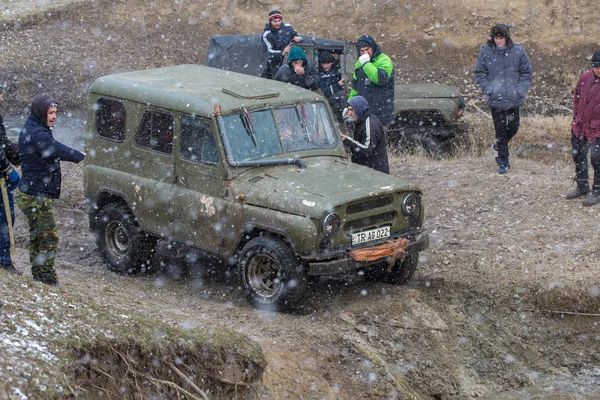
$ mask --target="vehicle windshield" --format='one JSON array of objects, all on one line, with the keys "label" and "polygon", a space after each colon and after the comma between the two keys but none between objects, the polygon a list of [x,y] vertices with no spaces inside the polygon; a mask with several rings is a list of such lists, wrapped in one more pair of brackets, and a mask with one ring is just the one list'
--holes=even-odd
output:
[{"label": "vehicle windshield", "polygon": [[243,110],[237,115],[231,115],[223,117],[227,138],[230,145],[231,155],[235,161],[242,161],[255,160],[271,156],[288,153],[295,153],[306,150],[325,149],[335,148],[338,140],[334,125],[324,103],[301,103],[293,105],[271,109],[262,109],[249,112]]}]

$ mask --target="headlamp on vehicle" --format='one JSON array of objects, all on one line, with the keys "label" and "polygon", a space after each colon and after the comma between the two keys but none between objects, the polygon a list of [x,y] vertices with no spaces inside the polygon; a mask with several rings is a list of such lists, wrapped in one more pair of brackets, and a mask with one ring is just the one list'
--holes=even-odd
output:
[{"label": "headlamp on vehicle", "polygon": [[411,216],[417,215],[420,209],[421,205],[420,196],[414,193],[406,194],[402,200],[402,210],[404,214]]},{"label": "headlamp on vehicle", "polygon": [[332,235],[336,233],[339,229],[341,225],[341,221],[340,217],[336,214],[334,213],[330,213],[324,217],[322,226],[323,232],[327,235]]}]

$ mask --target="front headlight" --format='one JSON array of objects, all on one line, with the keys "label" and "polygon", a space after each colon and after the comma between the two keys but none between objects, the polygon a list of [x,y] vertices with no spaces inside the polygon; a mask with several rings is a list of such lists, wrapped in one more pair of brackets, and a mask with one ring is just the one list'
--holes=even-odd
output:
[{"label": "front headlight", "polygon": [[402,210],[404,214],[411,216],[417,215],[420,209],[421,205],[420,196],[414,193],[410,193],[405,195],[402,201]]},{"label": "front headlight", "polygon": [[339,229],[341,225],[341,221],[340,217],[336,214],[335,213],[331,213],[326,216],[323,220],[322,227],[323,232],[327,235],[331,235],[336,233]]}]

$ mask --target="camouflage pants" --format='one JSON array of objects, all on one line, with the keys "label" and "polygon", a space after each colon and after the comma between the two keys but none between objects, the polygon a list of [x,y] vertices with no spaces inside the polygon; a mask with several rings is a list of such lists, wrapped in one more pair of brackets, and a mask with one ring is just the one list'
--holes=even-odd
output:
[{"label": "camouflage pants", "polygon": [[52,283],[57,282],[57,278],[54,263],[56,251],[59,239],[54,218],[54,199],[35,196],[31,196],[20,191],[17,191],[17,204],[20,209],[28,219],[30,236],[29,249],[30,261],[32,265],[32,274],[34,279],[47,283]]}]

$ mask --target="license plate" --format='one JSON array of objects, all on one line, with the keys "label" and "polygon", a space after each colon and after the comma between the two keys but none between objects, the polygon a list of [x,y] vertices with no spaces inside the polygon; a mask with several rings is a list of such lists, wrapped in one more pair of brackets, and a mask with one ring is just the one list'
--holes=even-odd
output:
[{"label": "license plate", "polygon": [[390,237],[390,226],[374,229],[353,234],[352,235],[352,246],[367,242],[376,240],[383,239]]}]

